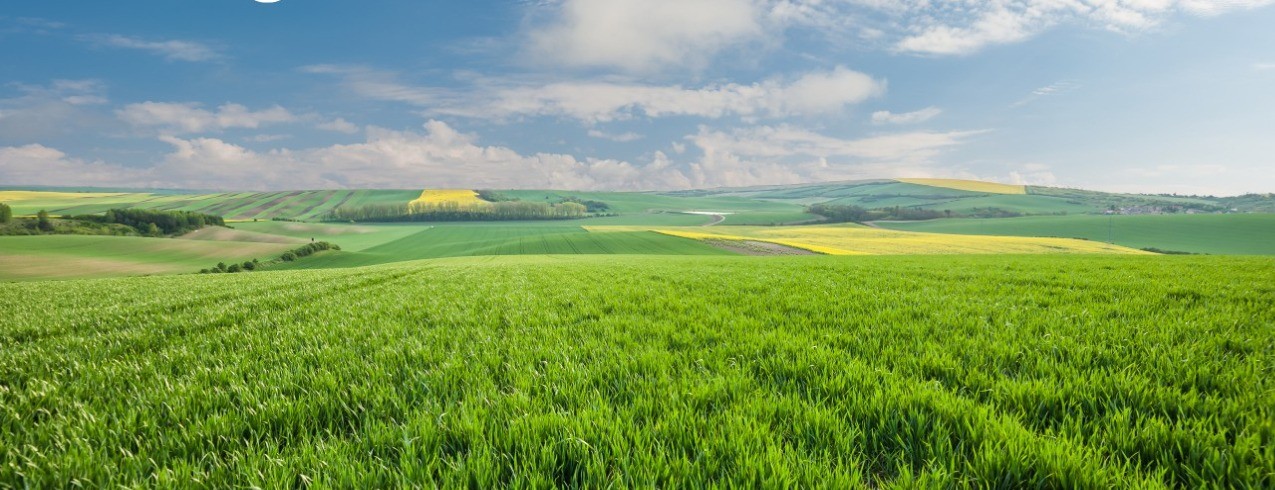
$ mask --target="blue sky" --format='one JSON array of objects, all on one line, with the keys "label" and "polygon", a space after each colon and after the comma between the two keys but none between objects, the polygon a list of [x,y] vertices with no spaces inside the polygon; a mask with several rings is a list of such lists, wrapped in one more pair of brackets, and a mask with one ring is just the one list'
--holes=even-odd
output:
[{"label": "blue sky", "polygon": [[246,0],[135,0],[127,2],[48,0],[0,5],[0,184],[221,189],[400,188],[447,187],[485,188],[674,189],[896,177],[952,177],[1133,192],[1232,194],[1275,191],[1275,0],[576,0],[433,2],[414,0],[282,0],[269,4]]}]

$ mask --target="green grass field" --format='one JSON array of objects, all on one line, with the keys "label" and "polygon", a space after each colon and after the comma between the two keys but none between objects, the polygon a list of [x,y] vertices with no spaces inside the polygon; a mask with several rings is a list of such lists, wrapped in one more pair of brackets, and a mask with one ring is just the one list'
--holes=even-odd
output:
[{"label": "green grass field", "polygon": [[478,487],[726,487],[1269,488],[1275,484],[1275,312],[1275,262],[1265,258],[1185,257],[733,257],[535,256],[446,259],[356,269],[0,284],[0,487]]},{"label": "green grass field", "polygon": [[1223,215],[1203,214],[1198,215],[1096,216],[1090,215],[1011,218],[1005,219],[958,219],[917,222],[880,222],[879,226],[895,230],[963,234],[1023,236],[1048,236],[1078,238],[1107,242],[1134,248],[1154,247],[1163,250],[1216,254],[1275,255],[1275,214],[1235,214]]}]

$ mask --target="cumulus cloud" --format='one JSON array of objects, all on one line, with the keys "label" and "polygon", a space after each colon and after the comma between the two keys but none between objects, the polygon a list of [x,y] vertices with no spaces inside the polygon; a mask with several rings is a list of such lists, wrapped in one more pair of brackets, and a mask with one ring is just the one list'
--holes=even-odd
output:
[{"label": "cumulus cloud", "polygon": [[913,132],[886,134],[854,139],[837,138],[786,125],[776,126],[762,126],[723,131],[701,127],[698,133],[685,138],[703,154],[699,160],[688,165],[686,173],[690,187],[741,186],[764,184],[784,184],[897,176],[926,176],[935,173],[934,168],[943,152],[960,144],[982,131],[944,132]]},{"label": "cumulus cloud", "polygon": [[76,130],[100,118],[95,107],[109,103],[104,83],[96,80],[55,80],[46,85],[31,85],[15,84],[18,93],[13,97],[0,99],[0,142],[12,138],[30,140]]},{"label": "cumulus cloud", "polygon": [[887,46],[897,51],[928,55],[965,55],[992,45],[1020,42],[1059,25],[1076,25],[1132,34],[1154,28],[1176,15],[1206,17],[1271,5],[1275,0],[954,0],[939,2],[923,0],[562,0],[542,3],[534,9],[533,22],[528,37],[534,55],[569,66],[612,68],[630,72],[682,69],[706,64],[712,57],[730,49],[738,51],[781,42],[787,31],[796,28],[822,32],[835,42]]},{"label": "cumulus cloud", "polygon": [[[1017,169],[1010,172],[1009,177],[1009,183],[1023,185],[1052,186],[1058,184],[1058,179],[1048,165],[1037,163],[1028,163],[1020,165]],[[995,181],[995,179],[982,179],[985,180],[991,180]]]},{"label": "cumulus cloud", "polygon": [[863,73],[843,67],[806,73],[794,78],[775,78],[751,84],[725,83],[694,88],[645,84],[620,81],[572,81],[541,84],[529,84],[504,81],[479,81],[470,92],[458,92],[437,88],[413,87],[396,81],[392,75],[363,68],[311,67],[310,72],[335,74],[342,77],[344,85],[355,93],[368,98],[418,105],[430,114],[493,119],[505,119],[522,116],[566,117],[590,123],[628,119],[640,116],[654,118],[674,116],[717,118],[728,116],[753,117],[807,116],[842,111],[848,106],[885,93],[886,84]]},{"label": "cumulus cloud", "polygon": [[640,140],[644,138],[644,136],[635,132],[611,133],[595,129],[591,129],[587,133],[589,137],[608,140],[618,142],[630,142]]},{"label": "cumulus cloud", "polygon": [[84,36],[80,38],[97,46],[106,47],[138,50],[160,56],[171,61],[201,62],[218,60],[223,57],[218,51],[205,44],[193,41],[183,40],[149,40],[128,36],[111,34],[113,35],[94,35]]},{"label": "cumulus cloud", "polygon": [[571,155],[544,153],[524,155],[505,147],[479,145],[474,135],[460,133],[443,122],[429,121],[422,132],[369,128],[366,142],[298,150],[280,149],[258,152],[215,138],[183,138],[167,134],[159,137],[173,148],[159,162],[141,168],[72,158],[58,150],[38,145],[0,148],[0,173],[8,185],[46,184],[215,189],[391,188],[414,187],[491,187],[502,188],[645,189],[678,186],[678,175],[663,176],[658,167],[643,168],[623,161],[600,159],[578,159]]},{"label": "cumulus cloud", "polygon": [[850,0],[847,4],[867,5],[887,14],[895,25],[902,26],[903,35],[894,44],[895,50],[923,54],[958,55],[971,53],[990,45],[1018,42],[1061,24],[1074,24],[1092,26],[1119,32],[1137,32],[1156,27],[1166,19],[1178,13],[1197,16],[1213,16],[1232,11],[1256,8],[1272,4],[1275,0],[1120,0],[1102,1],[1080,0],[958,0],[940,3],[918,0],[891,2],[886,6],[874,0]]},{"label": "cumulus cloud", "polygon": [[915,124],[927,121],[941,114],[942,110],[936,107],[928,107],[923,109],[911,112],[901,113],[893,113],[889,111],[880,111],[874,112],[871,116],[871,120],[873,124]]},{"label": "cumulus cloud", "polygon": [[349,122],[342,118],[337,118],[333,120],[320,123],[316,126],[319,129],[349,134],[354,134],[359,132],[360,130],[359,126]]},{"label": "cumulus cloud", "polygon": [[0,172],[12,186],[42,184],[219,189],[378,188],[429,187],[550,188],[641,190],[805,182],[841,178],[910,174],[927,167],[942,150],[962,143],[972,132],[891,134],[852,140],[834,138],[788,126],[766,126],[722,132],[703,128],[684,140],[700,152],[697,158],[686,148],[681,162],[658,150],[639,163],[552,153],[522,154],[508,147],[480,145],[476,135],[461,133],[443,122],[429,121],[420,132],[368,128],[365,142],[295,150],[283,149],[256,151],[215,138],[159,136],[172,149],[157,162],[149,166],[135,167],[72,158],[58,150],[38,145],[0,148]]},{"label": "cumulus cloud", "polygon": [[712,55],[729,46],[756,38],[766,32],[763,23],[767,3],[757,0],[564,0],[548,4],[550,21],[529,32],[530,46],[535,56],[572,66],[616,68],[629,71],[645,71],[703,65]]},{"label": "cumulus cloud", "polygon": [[300,118],[280,106],[275,106],[255,112],[240,104],[225,104],[213,111],[203,109],[200,104],[192,102],[180,103],[149,102],[128,105],[116,112],[119,119],[135,127],[144,127],[159,128],[162,132],[175,133],[198,133],[236,128],[256,129],[264,125],[293,122]]},{"label": "cumulus cloud", "polygon": [[435,104],[447,98],[449,92],[445,89],[413,86],[400,82],[394,74],[365,67],[326,64],[306,66],[300,69],[305,73],[331,75],[339,78],[344,89],[358,95],[376,100],[406,103],[418,106],[427,106]]},{"label": "cumulus cloud", "polygon": [[1061,80],[1036,89],[1026,96],[1012,104],[1011,107],[1021,107],[1032,103],[1043,98],[1066,94],[1075,90],[1081,87],[1081,83],[1074,80]]},{"label": "cumulus cloud", "polygon": [[61,151],[38,144],[10,147],[0,147],[0,184],[19,185],[60,185],[73,186],[80,185],[93,186],[119,184],[134,182],[142,175],[137,171],[99,161],[89,161],[71,158]]}]

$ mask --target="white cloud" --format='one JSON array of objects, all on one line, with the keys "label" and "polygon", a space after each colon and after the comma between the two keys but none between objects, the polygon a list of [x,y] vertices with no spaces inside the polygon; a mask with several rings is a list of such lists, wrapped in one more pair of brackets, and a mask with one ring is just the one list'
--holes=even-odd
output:
[{"label": "white cloud", "polygon": [[265,143],[279,141],[291,138],[291,135],[283,134],[255,134],[245,139],[248,141],[260,143]]},{"label": "white cloud", "polygon": [[442,89],[411,86],[398,81],[393,74],[364,67],[337,65],[312,65],[301,68],[301,72],[338,76],[342,85],[347,91],[376,100],[399,102],[420,106],[428,106],[438,103],[446,98],[448,91]]},{"label": "white cloud", "polygon": [[959,145],[981,131],[947,132],[915,132],[886,134],[857,139],[836,138],[789,126],[760,126],[724,132],[701,127],[698,134],[686,137],[704,154],[700,160],[690,165],[687,173],[692,187],[737,186],[764,184],[781,184],[901,176],[924,176],[932,174],[938,157],[946,150]]},{"label": "white cloud", "polygon": [[705,63],[716,53],[728,47],[760,37],[766,32],[762,24],[768,3],[760,0],[564,0],[549,5],[551,21],[529,32],[529,44],[535,56],[571,66],[616,68],[633,72],[695,67]]},{"label": "white cloud", "polygon": [[61,151],[38,144],[33,144],[16,147],[0,147],[0,184],[19,185],[48,185],[52,184],[69,186],[84,185],[94,186],[131,183],[139,176],[138,172],[122,167],[98,161],[88,161],[70,158]]},{"label": "white cloud", "polygon": [[1271,5],[1275,0],[946,0],[939,2],[931,0],[554,0],[538,3],[531,11],[527,41],[534,59],[551,61],[568,66],[614,69],[632,73],[702,68],[721,53],[761,49],[781,43],[787,31],[795,27],[825,34],[831,44],[887,46],[896,51],[932,55],[965,55],[991,45],[1021,42],[1058,25],[1077,25],[1131,34],[1155,28],[1176,15],[1205,17]]},{"label": "white cloud", "polygon": [[459,133],[443,122],[429,121],[423,133],[369,128],[366,142],[298,150],[280,149],[258,152],[215,138],[181,138],[169,135],[159,137],[173,148],[159,163],[142,168],[74,159],[57,150],[39,145],[0,148],[0,172],[6,185],[46,184],[211,189],[395,188],[412,187],[489,187],[498,188],[643,189],[677,187],[685,180],[678,172],[664,172],[662,166],[637,166],[626,162],[603,159],[578,159],[570,155],[546,153],[523,155],[505,147],[480,146],[473,135]]},{"label": "white cloud", "polygon": [[198,133],[235,128],[255,129],[264,125],[293,122],[300,118],[278,105],[259,111],[252,111],[240,104],[224,104],[215,111],[211,111],[201,108],[199,103],[169,103],[149,102],[131,104],[115,112],[119,119],[135,127],[159,127],[162,131],[184,133]]},{"label": "white cloud", "polygon": [[616,134],[610,133],[595,129],[591,129],[587,133],[589,137],[608,140],[618,142],[630,142],[640,140],[644,138],[643,135],[633,132],[627,132]]},{"label": "white cloud", "polygon": [[1043,98],[1066,94],[1080,88],[1083,84],[1074,80],[1061,80],[1036,89],[1026,96],[1012,104],[1011,107],[1022,107]]},{"label": "white cloud", "polygon": [[1270,0],[1182,0],[1177,2],[1182,9],[1195,15],[1206,16],[1213,16],[1222,14],[1233,10],[1257,8],[1275,3]]},{"label": "white cloud", "polygon": [[1200,16],[1212,16],[1231,11],[1256,8],[1272,4],[1275,0],[956,0],[936,4],[927,0],[906,0],[884,7],[878,2],[869,0],[846,2],[860,5],[867,4],[892,17],[892,24],[902,27],[903,36],[893,46],[899,51],[926,54],[952,55],[969,54],[990,45],[1013,43],[1024,40],[1060,24],[1088,25],[1119,32],[1136,32],[1154,28],[1176,13]]},{"label": "white cloud", "polygon": [[728,116],[753,117],[806,116],[843,111],[845,107],[884,93],[886,84],[862,73],[842,67],[804,74],[794,79],[775,78],[747,85],[731,83],[689,88],[678,86],[662,86],[620,81],[575,81],[539,84],[479,80],[470,92],[461,93],[438,88],[411,87],[395,80],[392,75],[363,68],[310,67],[307,71],[341,76],[343,85],[356,94],[373,99],[418,105],[430,114],[496,119],[526,116],[566,117],[590,123],[628,119],[639,116],[654,118],[674,116],[717,118]]},{"label": "white cloud", "polygon": [[1275,71],[1275,63],[1269,62],[1256,62],[1252,64],[1252,68],[1257,71]]},{"label": "white cloud", "polygon": [[358,133],[360,130],[359,126],[349,122],[342,118],[338,118],[333,120],[321,123],[316,126],[319,129],[350,134]]},{"label": "white cloud", "polygon": [[904,113],[893,113],[889,111],[880,111],[874,112],[871,116],[871,121],[875,124],[915,124],[927,121],[941,114],[942,110],[936,107],[929,107],[916,111]]},{"label": "white cloud", "polygon": [[218,51],[209,46],[199,42],[183,40],[147,40],[134,37],[119,35],[91,35],[80,38],[99,46],[138,50],[161,56],[170,61],[183,61],[192,62],[215,61],[223,57]]},{"label": "white cloud", "polygon": [[38,139],[61,133],[77,130],[100,119],[98,112],[94,107],[109,103],[104,84],[96,80],[54,80],[47,85],[39,86],[17,84],[13,85],[21,95],[0,100],[0,140],[14,138],[27,140]]},{"label": "white cloud", "polygon": [[[1058,184],[1058,179],[1048,165],[1036,163],[1021,164],[1018,169],[1011,171],[1009,175],[1009,183],[1020,185],[1052,186]],[[997,179],[981,179],[979,180],[998,181]]]},{"label": "white cloud", "polygon": [[886,175],[909,175],[925,170],[944,149],[961,144],[972,132],[889,134],[854,140],[834,138],[788,126],[760,127],[723,132],[703,128],[685,139],[701,152],[700,158],[679,162],[658,150],[640,163],[549,153],[521,154],[507,147],[479,145],[476,135],[460,133],[440,121],[429,121],[422,132],[368,128],[365,142],[297,150],[285,149],[255,151],[215,138],[182,138],[166,134],[159,138],[173,147],[158,163],[140,168],[72,158],[55,149],[37,145],[0,148],[0,173],[10,185],[46,184],[217,189],[393,188],[430,187],[544,188],[640,190],[804,182]]}]

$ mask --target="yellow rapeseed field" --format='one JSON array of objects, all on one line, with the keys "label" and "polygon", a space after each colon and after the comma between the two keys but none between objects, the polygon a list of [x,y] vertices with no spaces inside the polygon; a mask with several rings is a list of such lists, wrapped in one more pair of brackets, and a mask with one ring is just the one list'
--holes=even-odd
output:
[{"label": "yellow rapeseed field", "polygon": [[[630,229],[640,229],[693,239],[740,240],[764,241],[831,255],[952,254],[1021,254],[1068,253],[1147,254],[1142,251],[1098,242],[1074,239],[944,234],[894,231],[849,224],[830,225],[773,227],[725,226],[706,227],[622,227]],[[622,228],[618,227],[586,227],[589,231]]]},{"label": "yellow rapeseed field", "polygon": [[423,191],[420,197],[411,203],[414,204],[435,204],[449,202],[463,205],[485,203],[487,202],[479,198],[476,191],[465,189],[428,189]]},{"label": "yellow rapeseed field", "polygon": [[896,180],[900,182],[937,187],[961,190],[999,194],[1027,194],[1026,187],[1022,185],[1015,185],[959,179],[902,178]]}]

